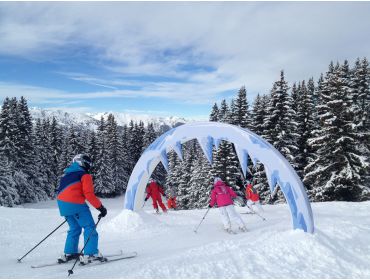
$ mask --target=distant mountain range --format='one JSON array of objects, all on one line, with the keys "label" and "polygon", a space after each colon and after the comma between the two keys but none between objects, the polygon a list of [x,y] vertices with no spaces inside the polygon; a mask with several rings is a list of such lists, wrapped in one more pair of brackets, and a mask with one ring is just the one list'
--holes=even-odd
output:
[{"label": "distant mountain range", "polygon": [[147,114],[134,114],[114,112],[107,112],[99,113],[95,114],[89,113],[67,112],[62,110],[52,109],[45,109],[34,107],[30,107],[29,110],[31,115],[34,120],[38,118],[51,118],[55,117],[60,125],[68,125],[66,126],[74,125],[78,127],[83,126],[88,127],[92,129],[96,129],[98,125],[99,121],[102,115],[106,119],[109,114],[111,113],[114,115],[117,122],[119,126],[128,125],[132,119],[135,122],[143,121],[145,126],[149,123],[153,123],[156,130],[162,132],[185,123],[191,121],[183,118],[174,116],[168,117],[155,116]]}]

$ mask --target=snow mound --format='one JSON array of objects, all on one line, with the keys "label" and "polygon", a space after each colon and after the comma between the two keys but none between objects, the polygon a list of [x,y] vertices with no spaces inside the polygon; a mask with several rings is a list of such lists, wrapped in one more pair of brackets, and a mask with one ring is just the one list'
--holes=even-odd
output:
[{"label": "snow mound", "polygon": [[116,233],[128,233],[137,232],[142,231],[140,232],[146,231],[151,232],[161,230],[165,228],[166,226],[152,215],[149,214],[143,211],[139,212],[135,212],[131,210],[125,209],[122,212],[113,218],[104,225],[103,232]]}]

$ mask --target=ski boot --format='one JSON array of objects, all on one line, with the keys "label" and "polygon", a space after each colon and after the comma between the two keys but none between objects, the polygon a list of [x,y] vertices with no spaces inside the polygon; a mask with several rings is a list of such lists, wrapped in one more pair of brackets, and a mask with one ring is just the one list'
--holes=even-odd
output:
[{"label": "ski boot", "polygon": [[80,265],[86,265],[95,261],[105,262],[107,260],[99,251],[97,254],[89,255],[81,255],[80,258]]},{"label": "ski boot", "polygon": [[243,232],[247,232],[248,231],[246,227],[244,226],[240,227],[239,226],[239,230]]},{"label": "ski boot", "polygon": [[226,228],[225,231],[230,234],[235,234],[235,232],[230,228]]},{"label": "ski boot", "polygon": [[71,260],[74,260],[79,258],[79,254],[77,253],[73,253],[75,254],[66,254],[60,255],[62,256],[58,258],[57,261],[60,264],[65,263]]}]

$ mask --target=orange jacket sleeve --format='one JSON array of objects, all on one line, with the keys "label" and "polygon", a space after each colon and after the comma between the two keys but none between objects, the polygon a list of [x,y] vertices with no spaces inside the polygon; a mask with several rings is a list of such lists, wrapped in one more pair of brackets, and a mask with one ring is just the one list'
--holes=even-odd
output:
[{"label": "orange jacket sleeve", "polygon": [[90,174],[86,174],[82,176],[81,181],[82,185],[83,193],[86,199],[93,207],[98,208],[102,205],[101,201],[96,196],[94,192],[93,182],[92,177]]}]

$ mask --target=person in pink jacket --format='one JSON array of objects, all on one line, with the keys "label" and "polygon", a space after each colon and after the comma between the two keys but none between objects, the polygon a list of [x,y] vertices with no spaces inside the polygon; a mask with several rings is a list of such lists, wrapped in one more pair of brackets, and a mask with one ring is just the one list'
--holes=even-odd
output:
[{"label": "person in pink jacket", "polygon": [[234,220],[238,224],[240,231],[247,231],[246,227],[240,215],[236,212],[234,207],[232,198],[238,197],[233,190],[220,179],[221,178],[216,177],[214,181],[214,186],[211,192],[211,200],[209,206],[211,209],[216,203],[221,215],[222,220],[225,230],[229,233],[233,233],[231,226],[231,220]]}]

